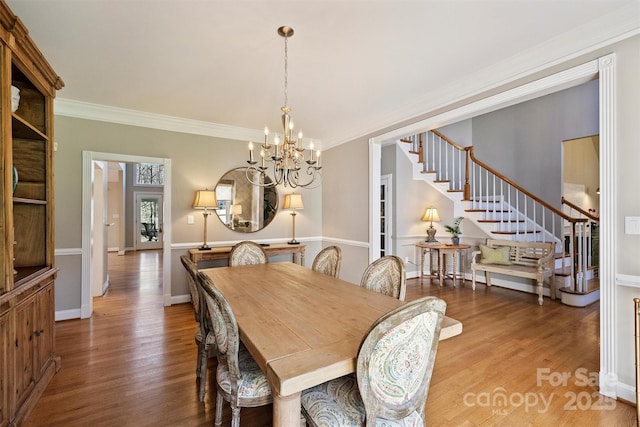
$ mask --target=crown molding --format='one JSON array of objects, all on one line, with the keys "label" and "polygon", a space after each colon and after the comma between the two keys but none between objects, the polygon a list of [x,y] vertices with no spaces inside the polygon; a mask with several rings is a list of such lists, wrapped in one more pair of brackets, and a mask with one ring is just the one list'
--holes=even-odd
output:
[{"label": "crown molding", "polygon": [[109,106],[61,98],[55,98],[55,115],[107,122],[184,133],[244,141],[260,141],[264,136],[263,130],[257,130],[183,118]]}]

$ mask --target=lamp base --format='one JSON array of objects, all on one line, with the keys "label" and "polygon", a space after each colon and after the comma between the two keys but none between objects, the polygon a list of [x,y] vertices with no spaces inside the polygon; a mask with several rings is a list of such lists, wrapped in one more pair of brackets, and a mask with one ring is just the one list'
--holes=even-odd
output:
[{"label": "lamp base", "polygon": [[440,243],[435,239],[436,229],[432,226],[431,226],[426,230],[427,232],[427,238],[425,241],[425,243]]},{"label": "lamp base", "polygon": [[291,245],[296,245],[300,244],[300,242],[295,240],[291,240],[291,241],[286,242]]},{"label": "lamp base", "polygon": [[204,245],[199,248],[198,249],[198,250],[203,251],[212,249],[209,246],[205,245]]}]

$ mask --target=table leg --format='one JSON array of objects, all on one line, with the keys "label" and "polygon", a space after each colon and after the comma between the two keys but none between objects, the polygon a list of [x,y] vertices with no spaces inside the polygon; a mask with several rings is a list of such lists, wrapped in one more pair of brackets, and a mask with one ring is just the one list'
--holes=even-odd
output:
[{"label": "table leg", "polygon": [[288,396],[281,396],[274,392],[273,399],[273,426],[278,427],[300,427],[301,402],[300,393],[296,393]]},{"label": "table leg", "polygon": [[444,259],[445,261],[444,255],[444,251],[440,250],[438,250],[438,262],[439,280],[439,284],[442,288],[444,281],[444,272],[443,270],[445,269],[444,264]]},{"label": "table leg", "polygon": [[302,246],[300,252],[300,265],[305,266],[305,248],[306,247]]},{"label": "table leg", "polygon": [[420,248],[420,273],[420,282],[421,286],[423,285],[424,269],[424,263],[425,253],[426,249]]},{"label": "table leg", "polygon": [[454,288],[456,285],[457,265],[457,251],[454,251],[452,254],[452,282]]}]

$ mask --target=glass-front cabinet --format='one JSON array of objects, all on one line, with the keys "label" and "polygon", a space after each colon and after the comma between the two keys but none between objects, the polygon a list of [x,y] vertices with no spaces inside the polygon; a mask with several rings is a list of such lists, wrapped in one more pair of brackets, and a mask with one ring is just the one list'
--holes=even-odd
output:
[{"label": "glass-front cabinet", "polygon": [[63,83],[37,48],[21,20],[15,16],[4,1],[0,0],[0,176],[1,193],[0,224],[1,254],[0,311],[0,427],[20,424],[33,407],[60,365],[60,358],[55,355],[55,280],[57,270],[54,265],[53,123],[53,101],[56,91],[63,87]]}]

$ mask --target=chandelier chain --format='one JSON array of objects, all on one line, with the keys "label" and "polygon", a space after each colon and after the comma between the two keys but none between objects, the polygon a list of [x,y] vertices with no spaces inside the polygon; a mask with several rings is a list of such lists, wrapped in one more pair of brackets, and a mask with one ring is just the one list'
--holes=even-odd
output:
[{"label": "chandelier chain", "polygon": [[285,35],[284,40],[284,106],[287,107],[288,105],[288,42],[288,36]]}]

